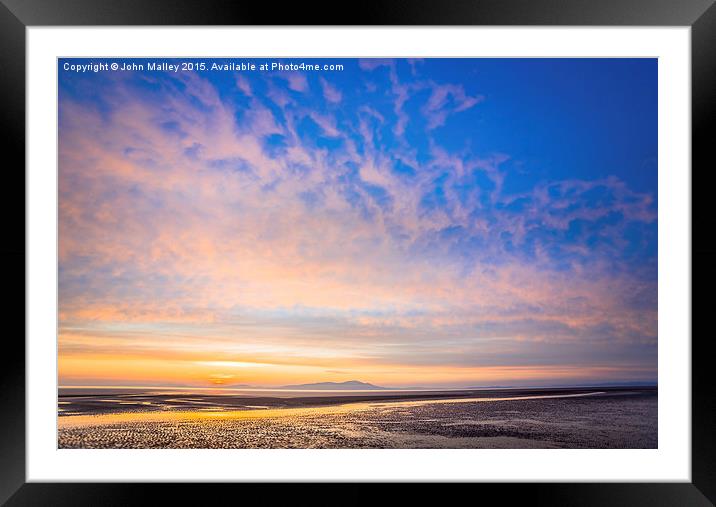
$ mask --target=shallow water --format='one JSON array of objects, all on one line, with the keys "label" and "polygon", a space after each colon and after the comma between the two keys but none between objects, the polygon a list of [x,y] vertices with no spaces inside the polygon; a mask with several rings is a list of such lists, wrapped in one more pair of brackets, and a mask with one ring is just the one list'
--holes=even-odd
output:
[{"label": "shallow water", "polygon": [[60,414],[58,421],[58,447],[63,448],[535,448],[657,448],[657,395],[655,390],[589,390],[580,392],[536,393],[490,393],[486,397],[475,393],[464,398],[354,401],[343,403],[344,395],[317,400],[267,398],[260,404],[256,398],[215,397],[137,394],[108,397],[67,397],[61,399]]}]

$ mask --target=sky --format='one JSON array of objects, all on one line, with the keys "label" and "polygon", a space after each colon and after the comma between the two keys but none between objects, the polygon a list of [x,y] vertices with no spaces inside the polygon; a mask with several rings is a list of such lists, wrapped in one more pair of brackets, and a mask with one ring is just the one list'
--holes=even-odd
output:
[{"label": "sky", "polygon": [[[656,382],[657,372],[657,61],[653,59],[405,59],[280,60],[318,65],[321,70],[259,70],[264,60],[204,60],[207,70],[149,71],[148,62],[181,64],[182,60],[111,60],[145,67],[141,70],[82,72],[64,69],[105,60],[59,59],[59,311],[58,364],[60,385],[223,386],[276,386],[301,383],[356,380],[392,387],[538,386],[609,382]],[[211,63],[256,63],[256,71],[210,70]],[[343,69],[323,70],[323,65],[342,65]]]}]

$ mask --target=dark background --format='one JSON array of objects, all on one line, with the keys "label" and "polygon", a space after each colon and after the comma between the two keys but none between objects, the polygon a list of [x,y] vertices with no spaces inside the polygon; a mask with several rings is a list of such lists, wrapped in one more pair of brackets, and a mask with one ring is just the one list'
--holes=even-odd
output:
[{"label": "dark background", "polygon": [[[0,503],[10,498],[8,505],[130,505],[160,502],[205,505],[224,493],[232,504],[277,498],[276,485],[219,485],[25,484],[25,367],[25,309],[25,180],[24,176],[25,86],[25,27],[43,25],[279,25],[283,24],[380,25],[557,25],[692,26],[692,417],[692,484],[485,484],[465,486],[451,485],[447,499],[496,504],[521,502],[550,505],[640,505],[659,506],[712,505],[716,496],[716,395],[714,391],[710,317],[716,271],[715,214],[707,197],[715,164],[712,128],[716,114],[716,10],[713,0],[399,0],[339,2],[332,1],[277,3],[211,0],[0,0],[0,140],[2,144],[4,189],[0,202],[4,240],[0,245],[5,301],[3,312],[11,327],[3,335],[0,376]],[[296,484],[288,501],[319,503],[373,502],[377,497],[361,485],[337,486]],[[412,485],[409,492],[420,495],[425,486]]]}]

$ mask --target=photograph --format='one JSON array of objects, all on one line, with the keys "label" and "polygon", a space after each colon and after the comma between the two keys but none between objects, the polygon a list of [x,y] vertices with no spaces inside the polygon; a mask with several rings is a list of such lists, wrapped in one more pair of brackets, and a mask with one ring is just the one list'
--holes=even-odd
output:
[{"label": "photograph", "polygon": [[57,58],[57,447],[61,449],[336,449],[658,449],[658,72],[659,58],[286,58],[132,57]]}]

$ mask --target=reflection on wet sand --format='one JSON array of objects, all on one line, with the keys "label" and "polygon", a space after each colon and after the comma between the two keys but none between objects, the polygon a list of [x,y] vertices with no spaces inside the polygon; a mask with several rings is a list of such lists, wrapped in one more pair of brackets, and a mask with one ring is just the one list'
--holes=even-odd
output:
[{"label": "reflection on wet sand", "polygon": [[[570,394],[503,397],[483,397],[433,400],[353,402],[321,407],[283,408],[273,408],[245,404],[246,410],[215,407],[204,409],[151,412],[119,412],[119,413],[66,416],[59,418],[59,428],[89,425],[102,425],[131,422],[174,421],[221,418],[250,419],[328,415],[362,411],[372,409],[389,409],[415,407],[430,404],[463,403],[530,400],[579,397],[602,394],[602,391]],[[117,403],[121,405],[136,405],[140,403],[103,399],[96,401]],[[186,400],[171,399],[175,402],[182,402]],[[212,403],[205,402],[208,406]]]},{"label": "reflection on wet sand", "polygon": [[[113,412],[88,412],[71,415],[59,415],[58,420],[58,445],[62,448],[355,448],[504,447],[518,448],[537,447],[656,447],[656,390],[608,390],[510,395],[503,393],[459,398],[355,401],[340,403],[341,397],[333,397],[331,404],[308,406],[272,406],[247,399],[223,404],[194,395],[190,398],[172,397],[168,406],[126,405],[123,397],[101,398],[114,401]],[[63,404],[64,414],[72,413],[71,402]]]}]

